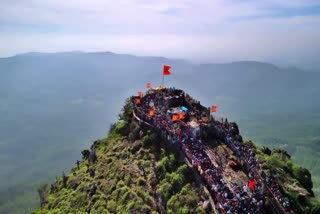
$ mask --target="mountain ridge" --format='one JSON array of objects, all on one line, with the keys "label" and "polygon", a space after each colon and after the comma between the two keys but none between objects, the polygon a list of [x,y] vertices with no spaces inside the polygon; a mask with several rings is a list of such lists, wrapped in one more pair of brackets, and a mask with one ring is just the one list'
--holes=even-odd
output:
[{"label": "mountain ridge", "polygon": [[[271,63],[251,60],[229,61],[231,62],[216,63],[210,62],[212,63],[192,63],[191,61],[183,59],[175,59],[159,56],[140,56],[132,54],[117,53],[109,51],[104,51],[100,52],[94,51],[90,52],[80,51],[67,51],[65,52],[27,52],[18,54],[8,57],[0,57],[0,59],[5,59],[10,58],[27,56],[31,57],[38,56],[47,56],[68,55],[76,54],[83,55],[102,55],[130,57],[137,58],[147,58],[151,59],[160,60],[161,62],[166,61],[176,60],[187,63],[197,65],[207,66],[214,65],[214,66],[221,65],[228,65],[228,64],[240,66],[244,65],[257,66],[267,66],[271,68],[284,68],[286,67],[277,66]],[[296,68],[298,69],[302,71],[302,69]]]},{"label": "mountain ridge", "polygon": [[[121,113],[119,122],[111,126],[109,135],[106,139],[95,141],[91,148],[82,152],[83,160],[69,173],[56,180],[49,190],[44,186],[39,189],[40,200],[42,208],[34,213],[63,213],[67,212],[94,213],[114,212],[165,213],[201,213],[206,212],[223,213],[228,210],[234,213],[245,211],[252,213],[315,213],[320,212],[320,201],[313,196],[311,176],[308,170],[291,161],[290,156],[286,151],[280,150],[271,151],[267,148],[259,148],[251,142],[243,142],[236,123],[225,120],[217,121],[208,114],[207,110],[189,95],[177,89],[163,89],[159,91],[151,89],[141,98],[136,96],[127,99]],[[236,184],[245,183],[249,178],[249,183],[255,180],[257,188],[250,186],[253,196],[251,202],[234,195],[229,191],[223,200],[217,196],[217,192],[226,190],[215,190],[214,185],[223,185],[223,182]],[[206,147],[211,147],[205,153],[210,156],[206,159],[219,166],[214,176],[220,174],[225,181],[208,185],[206,175],[216,168],[208,168],[206,160],[198,159],[204,155],[197,156],[199,151],[195,153],[192,148],[193,138],[200,139],[196,148],[201,148],[202,140],[206,142]],[[192,121],[198,121],[196,116],[192,116],[196,109],[201,111],[195,114],[202,114],[200,128],[191,129],[192,137],[185,139],[186,143],[177,136],[184,136],[182,124]],[[182,127],[173,129],[158,129],[161,116],[161,111],[168,115],[175,114],[183,115],[178,122],[172,122],[172,127]],[[242,148],[250,148],[249,151],[241,150],[246,159],[241,159],[232,143],[227,139],[231,136],[237,137]],[[250,159],[247,154],[254,152],[261,163],[258,180],[253,170],[256,166],[250,164]],[[230,125],[232,134],[223,137],[221,128]],[[241,202],[226,206],[220,202],[229,199]],[[120,175],[115,183],[109,172],[115,173],[118,168]],[[136,164],[141,176],[135,174],[133,169],[126,168]],[[188,110],[175,113],[180,105],[187,106]],[[164,111],[156,107],[157,103],[161,106],[167,106]],[[244,191],[241,185],[238,193],[242,195]],[[265,178],[265,188],[259,189]],[[146,194],[139,193],[141,185]],[[156,114],[149,112],[149,108],[156,110]],[[267,195],[268,200],[257,194]],[[265,193],[270,187],[273,192]],[[236,165],[230,165],[231,159]],[[196,165],[197,161],[205,165]],[[113,186],[106,185],[112,181]],[[169,97],[166,102],[161,97],[165,98]],[[270,185],[268,178],[273,180]],[[110,163],[108,167],[103,163]],[[147,111],[144,115],[141,111]],[[189,195],[192,191],[193,196]],[[172,134],[163,134],[167,132]]]}]

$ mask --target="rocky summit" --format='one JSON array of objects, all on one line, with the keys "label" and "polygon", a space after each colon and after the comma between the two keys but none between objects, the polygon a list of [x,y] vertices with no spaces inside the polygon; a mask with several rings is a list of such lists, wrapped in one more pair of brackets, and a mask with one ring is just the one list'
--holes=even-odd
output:
[{"label": "rocky summit", "polygon": [[159,87],[128,98],[119,117],[119,121],[111,126],[107,138],[95,141],[90,148],[82,151],[82,160],[77,162],[69,173],[62,173],[62,177],[57,177],[54,183],[39,187],[40,207],[34,213],[160,213],[262,213],[320,213],[320,200],[314,196],[312,189],[313,185],[310,172],[306,169],[292,161],[290,155],[284,150],[271,150],[266,147],[259,147],[241,135],[237,123],[231,122],[226,118],[217,118],[213,112],[217,111],[217,106],[205,107],[197,100],[183,90]]}]

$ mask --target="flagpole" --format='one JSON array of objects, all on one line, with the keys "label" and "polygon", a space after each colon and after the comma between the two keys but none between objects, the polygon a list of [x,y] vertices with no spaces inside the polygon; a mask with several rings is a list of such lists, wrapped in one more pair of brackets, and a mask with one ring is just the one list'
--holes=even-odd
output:
[{"label": "flagpole", "polygon": [[164,73],[162,76],[162,88],[164,88]]}]

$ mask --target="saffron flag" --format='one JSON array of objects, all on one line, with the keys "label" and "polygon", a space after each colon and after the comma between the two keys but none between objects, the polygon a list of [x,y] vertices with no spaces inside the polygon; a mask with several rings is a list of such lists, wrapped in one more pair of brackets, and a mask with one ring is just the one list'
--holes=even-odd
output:
[{"label": "saffron flag", "polygon": [[171,74],[170,69],[171,67],[167,65],[164,65],[163,70],[163,75],[170,75]]},{"label": "saffron flag", "polygon": [[146,86],[147,89],[150,89],[151,87],[151,83],[147,83]]},{"label": "saffron flag", "polygon": [[142,97],[142,92],[140,91],[138,91],[138,96],[141,97]]},{"label": "saffron flag", "polygon": [[217,110],[217,106],[213,105],[211,108],[212,113],[213,112],[216,112]]},{"label": "saffron flag", "polygon": [[155,113],[154,109],[152,109],[149,111],[149,115],[152,117],[153,117]]}]

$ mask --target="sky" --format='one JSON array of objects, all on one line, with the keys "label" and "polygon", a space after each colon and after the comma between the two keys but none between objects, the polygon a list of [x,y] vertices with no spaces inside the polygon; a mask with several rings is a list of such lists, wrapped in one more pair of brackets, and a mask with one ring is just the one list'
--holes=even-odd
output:
[{"label": "sky", "polygon": [[156,0],[86,0],[1,0],[0,7],[0,58],[26,52],[95,51],[108,51],[146,56],[160,56],[187,59],[197,62],[226,62],[244,60],[255,60],[291,66],[309,67],[320,66],[320,0],[314,0]]}]

